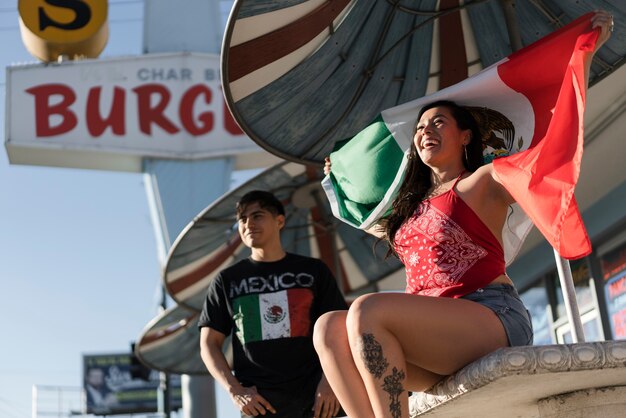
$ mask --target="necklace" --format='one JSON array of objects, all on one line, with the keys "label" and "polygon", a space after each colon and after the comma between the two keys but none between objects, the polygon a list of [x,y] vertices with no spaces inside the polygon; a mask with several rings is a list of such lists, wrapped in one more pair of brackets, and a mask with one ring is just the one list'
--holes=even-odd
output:
[{"label": "necklace", "polygon": [[438,196],[447,192],[452,189],[453,186],[447,187],[448,184],[455,182],[465,173],[464,169],[460,174],[450,179],[445,181],[441,181],[431,187],[431,190],[427,193],[426,198],[430,199],[431,198]]}]

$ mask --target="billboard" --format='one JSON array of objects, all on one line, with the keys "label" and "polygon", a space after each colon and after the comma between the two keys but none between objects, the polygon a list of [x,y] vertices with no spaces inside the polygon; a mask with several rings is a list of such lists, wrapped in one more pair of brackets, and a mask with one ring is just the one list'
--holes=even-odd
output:
[{"label": "billboard", "polygon": [[141,172],[142,157],[186,159],[200,159],[250,153],[258,153],[262,150],[240,130],[225,105],[219,80],[219,55],[181,52],[109,59],[70,61],[45,65],[41,64],[11,66],[7,68],[6,97],[6,135],[5,142],[10,163],[130,171]]},{"label": "billboard", "polygon": [[[137,378],[133,378],[131,374],[131,353],[126,353],[116,354],[83,355],[83,385],[85,402],[82,410],[87,414],[106,415],[142,413],[157,412],[157,389],[159,385],[159,371],[151,370],[148,381]],[[179,409],[182,405],[180,375],[170,375],[170,406],[172,410]]]}]

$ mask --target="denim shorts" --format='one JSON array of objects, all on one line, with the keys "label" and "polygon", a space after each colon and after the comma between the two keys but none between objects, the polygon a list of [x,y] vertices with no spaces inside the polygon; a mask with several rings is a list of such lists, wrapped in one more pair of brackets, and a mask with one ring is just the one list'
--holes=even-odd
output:
[{"label": "denim shorts", "polygon": [[509,341],[509,346],[515,346],[532,345],[533,339],[533,332],[531,319],[529,311],[525,307],[519,296],[515,287],[507,284],[492,284],[480,289],[461,298],[476,302],[491,309],[498,317],[501,321],[503,325]]}]

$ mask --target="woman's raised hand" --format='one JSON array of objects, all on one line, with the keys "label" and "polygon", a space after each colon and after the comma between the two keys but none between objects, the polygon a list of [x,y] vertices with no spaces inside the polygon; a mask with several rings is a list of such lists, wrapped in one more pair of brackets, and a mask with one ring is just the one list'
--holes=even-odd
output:
[{"label": "woman's raised hand", "polygon": [[597,10],[594,15],[591,19],[592,24],[592,28],[600,28],[600,32],[598,40],[596,43],[596,51],[609,39],[614,28],[614,23],[613,16],[608,12],[604,10]]},{"label": "woman's raised hand", "polygon": [[327,175],[331,172],[331,162],[329,157],[325,157],[324,174]]}]

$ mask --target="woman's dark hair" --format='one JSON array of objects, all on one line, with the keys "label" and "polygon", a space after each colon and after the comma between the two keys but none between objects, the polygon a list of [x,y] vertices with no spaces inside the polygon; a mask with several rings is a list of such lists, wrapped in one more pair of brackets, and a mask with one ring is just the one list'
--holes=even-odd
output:
[{"label": "woman's dark hair", "polygon": [[[392,204],[392,213],[381,221],[384,233],[384,239],[389,246],[389,253],[394,253],[394,236],[403,223],[413,215],[431,187],[431,169],[422,161],[412,140],[405,176],[398,193]],[[451,101],[443,100],[428,104],[421,109],[417,118],[418,122],[427,110],[437,107],[445,107],[449,109],[459,129],[471,131],[470,142],[466,147],[467,157],[463,156],[463,162],[466,170],[472,172],[483,165],[483,152],[480,132],[476,121],[468,110]]]},{"label": "woman's dark hair", "polygon": [[258,203],[261,208],[266,210],[275,215],[285,215],[284,205],[271,193],[263,190],[254,190],[245,194],[236,204],[236,209],[237,219],[246,210],[247,206],[254,203]]}]

